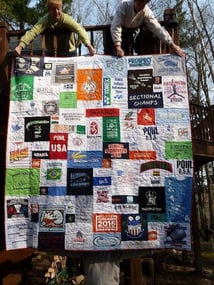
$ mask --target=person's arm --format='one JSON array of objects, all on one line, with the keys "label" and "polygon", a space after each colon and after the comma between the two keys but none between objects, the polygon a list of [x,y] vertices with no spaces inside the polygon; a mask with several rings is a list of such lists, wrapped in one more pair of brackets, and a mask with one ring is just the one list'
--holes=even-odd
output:
[{"label": "person's arm", "polygon": [[122,39],[122,20],[123,8],[122,3],[117,9],[112,21],[111,26],[111,36],[115,47],[116,53],[116,55],[121,57],[124,56],[124,52],[122,48],[121,49]]},{"label": "person's arm", "polygon": [[93,56],[95,54],[95,50],[91,44],[87,44],[86,46],[88,49],[90,55]]},{"label": "person's arm", "polygon": [[176,54],[182,57],[183,56],[185,56],[185,54],[180,47],[173,42],[168,46],[176,53]]},{"label": "person's arm", "polygon": [[22,48],[23,50],[22,46],[19,45],[18,44],[14,50],[14,55],[16,56],[20,56],[22,52]]},{"label": "person's arm", "polygon": [[174,52],[180,56],[184,56],[185,54],[179,46],[174,43],[172,38],[168,32],[165,28],[161,26],[161,25],[158,21],[154,16],[152,11],[151,10],[148,6],[145,6],[145,17],[144,22],[147,28],[156,35],[159,39],[170,47]]},{"label": "person's arm", "polygon": [[44,26],[47,24],[45,24],[47,20],[47,16],[45,16],[37,22],[33,27],[33,28],[26,32],[21,38],[19,43],[15,49],[14,48],[14,52],[16,56],[20,56],[22,51],[26,46],[30,44],[30,42],[34,40],[38,35],[42,33],[46,27]]},{"label": "person's arm", "polygon": [[121,48],[121,44],[119,44],[115,45],[115,47],[116,55],[120,57],[123,57],[125,53],[124,54],[124,50]]},{"label": "person's arm", "polygon": [[88,35],[85,29],[70,16],[69,15],[64,13],[63,16],[62,21],[62,25],[72,31],[78,34],[80,38],[83,43],[88,49],[90,55],[93,56],[95,53],[95,51],[91,43]]}]

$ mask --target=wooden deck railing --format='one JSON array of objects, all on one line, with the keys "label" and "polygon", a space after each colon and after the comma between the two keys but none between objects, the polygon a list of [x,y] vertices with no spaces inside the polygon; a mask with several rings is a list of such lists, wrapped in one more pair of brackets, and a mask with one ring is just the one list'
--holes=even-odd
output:
[{"label": "wooden deck railing", "polygon": [[[201,105],[193,103],[191,103],[190,106],[190,114],[192,130],[192,138],[199,141],[211,143],[214,145],[214,108],[209,107],[205,107]],[[214,157],[214,152],[213,155]]]},{"label": "wooden deck railing", "polygon": [[[89,35],[92,44],[98,52],[107,55],[112,53],[113,46],[112,43],[110,31],[110,25],[99,25],[95,26],[84,26]],[[144,36],[145,47],[142,53],[147,54],[147,53],[152,54],[157,54],[168,53],[170,50],[168,46],[156,38],[151,36],[153,35],[147,31]],[[11,51],[15,48],[19,41],[26,31],[27,30],[9,31],[7,25],[2,26],[7,30],[3,33],[7,42],[5,45],[5,52]],[[33,42],[31,42],[29,46],[25,48],[24,53],[32,55],[45,55],[44,50],[45,49],[44,44],[44,39],[47,34],[43,33],[36,38]],[[170,29],[169,31],[173,38],[176,43],[178,42],[177,35],[177,29],[174,30]],[[82,44],[78,48],[78,55],[82,55]],[[57,33],[53,35],[54,42],[58,42],[54,40],[57,36]],[[1,33],[1,24],[0,22],[0,35]],[[56,50],[58,45],[54,44]],[[66,40],[66,34],[64,30],[65,38]],[[57,56],[57,52],[55,52],[55,56]],[[1,59],[1,52],[0,54],[0,61]]]},{"label": "wooden deck railing", "polygon": [[201,105],[193,103],[190,103],[190,115],[191,121],[193,149],[195,169],[205,164],[214,160],[214,108],[210,107],[205,107]]},{"label": "wooden deck railing", "polygon": [[[112,50],[113,46],[111,38],[110,29],[110,25],[98,25],[94,26],[84,26],[89,35],[92,44],[95,48],[100,54],[100,50],[103,54],[112,54]],[[0,65],[3,61],[8,51],[13,51],[19,41],[21,36],[25,34],[26,30],[10,30],[8,24],[4,22],[0,22],[0,42],[1,46],[0,53]],[[142,54],[159,54],[166,53],[170,52],[170,48],[165,44],[164,44],[158,39],[152,35],[152,33],[145,29],[143,44]],[[160,24],[166,28],[171,35],[175,43],[178,44],[178,27],[174,17],[175,13],[173,9],[165,9],[163,17],[163,21],[159,21]],[[44,55],[44,41],[45,33],[41,34],[43,35],[37,37],[24,51],[31,55],[40,53],[40,55]],[[82,55],[82,47],[80,44],[78,55]],[[57,56],[57,53],[54,54]]]},{"label": "wooden deck railing", "polygon": [[[95,36],[97,32],[101,32],[100,37],[101,39],[100,46],[103,51],[104,54],[109,54],[108,45],[111,39],[110,36],[110,25],[98,25],[96,26],[86,26],[85,28],[89,35],[92,45],[96,44],[95,43]],[[34,54],[39,55],[44,55],[44,40],[47,34],[46,30],[45,32],[44,32],[40,35],[32,42],[30,44],[23,52],[27,54],[34,55]],[[20,38],[24,35],[27,30],[8,30],[7,32],[8,46],[8,51],[12,51],[14,47],[18,44]],[[66,40],[66,34],[71,33],[67,30],[60,30],[56,33],[52,32],[54,41],[57,36],[57,33],[61,34],[63,32]],[[82,47],[81,44],[78,48],[78,55],[79,55],[83,54],[82,53],[81,49]],[[54,44],[54,45],[57,50],[57,44],[58,43]],[[55,56],[57,56],[57,52],[56,51]],[[1,29],[1,24],[0,27]]]}]

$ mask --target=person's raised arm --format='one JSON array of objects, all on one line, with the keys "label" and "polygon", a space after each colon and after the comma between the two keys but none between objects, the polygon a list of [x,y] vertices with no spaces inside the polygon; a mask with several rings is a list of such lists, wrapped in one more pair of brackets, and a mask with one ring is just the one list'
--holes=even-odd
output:
[{"label": "person's raised arm", "polygon": [[114,45],[116,53],[116,55],[120,57],[124,56],[124,51],[121,46],[122,42],[122,5],[120,5],[117,9],[117,10],[113,18],[111,25],[111,35]]},{"label": "person's raised arm", "polygon": [[68,29],[76,33],[79,37],[82,42],[88,49],[90,55],[93,56],[95,54],[95,50],[92,45],[90,41],[89,37],[84,27],[77,22],[70,16],[67,14],[63,14],[64,18],[63,19],[64,23]]},{"label": "person's raised arm", "polygon": [[40,34],[42,33],[42,32],[45,28],[45,24],[47,20],[47,16],[41,18],[33,27],[22,36],[19,43],[14,50],[15,57],[16,56],[20,56],[22,52],[23,49]]}]

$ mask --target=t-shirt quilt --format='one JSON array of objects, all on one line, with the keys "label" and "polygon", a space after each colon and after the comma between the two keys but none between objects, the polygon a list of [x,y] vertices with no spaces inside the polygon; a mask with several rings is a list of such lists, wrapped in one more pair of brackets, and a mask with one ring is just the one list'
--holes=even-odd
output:
[{"label": "t-shirt quilt", "polygon": [[5,207],[5,230],[7,250],[31,247],[48,250],[88,251],[139,249],[157,249],[172,248],[182,250],[191,250],[191,231],[193,168],[193,161],[189,107],[185,59],[175,55],[160,55],[126,56],[121,58],[101,55],[58,58],[52,57],[22,56],[14,59],[11,76],[10,97],[6,157]]}]

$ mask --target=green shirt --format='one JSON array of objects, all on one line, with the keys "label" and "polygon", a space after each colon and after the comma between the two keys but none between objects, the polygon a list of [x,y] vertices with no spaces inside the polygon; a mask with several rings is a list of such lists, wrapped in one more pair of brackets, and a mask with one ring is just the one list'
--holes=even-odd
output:
[{"label": "green shirt", "polygon": [[[70,52],[74,52],[79,41],[83,42],[86,45],[90,44],[90,40],[88,35],[85,29],[70,16],[63,12],[58,22],[54,22],[48,13],[38,21],[33,27],[33,28],[26,32],[24,36],[21,39],[19,45],[23,48],[28,45],[40,34],[47,30],[47,32],[45,35],[45,45],[48,52],[54,52],[53,35],[57,31],[65,31],[66,29],[66,34],[62,32],[57,33],[57,53]],[[79,40],[75,39],[74,33],[78,35]]]}]

